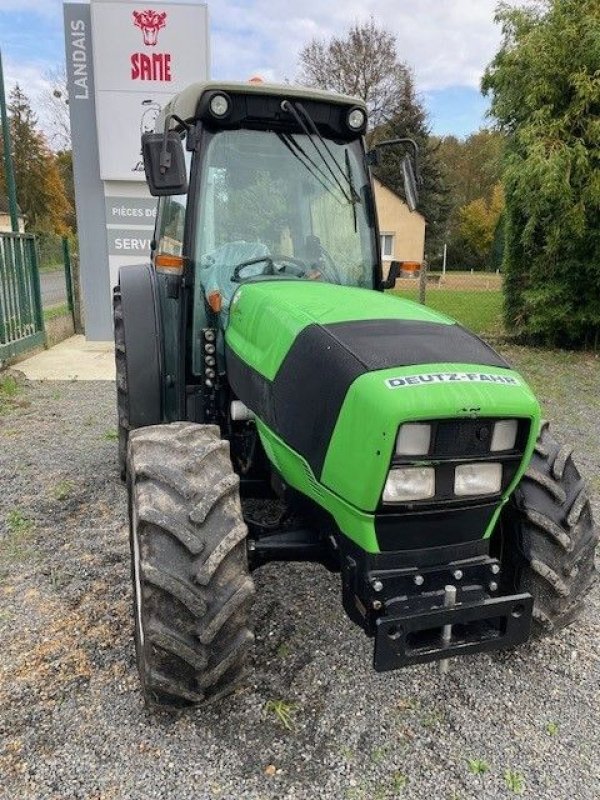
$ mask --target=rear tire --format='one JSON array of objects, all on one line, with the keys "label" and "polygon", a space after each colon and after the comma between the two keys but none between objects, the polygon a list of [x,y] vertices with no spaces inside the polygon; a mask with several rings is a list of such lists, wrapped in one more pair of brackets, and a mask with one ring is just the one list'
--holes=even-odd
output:
[{"label": "rear tire", "polygon": [[571,457],[572,448],[560,445],[550,433],[548,423],[543,423],[531,462],[513,497],[513,501],[503,518],[505,574],[514,576],[514,587],[517,592],[529,592],[534,600],[532,633],[539,636],[553,633],[571,623],[582,611],[585,599],[596,578],[594,555],[599,535],[593,521],[586,485]]},{"label": "rear tire", "polygon": [[220,439],[218,427],[182,422],[136,429],[129,434],[128,473],[136,654],[145,702],[150,705],[191,706],[219,698],[235,689],[244,674],[247,654],[254,637],[249,622],[254,586],[248,570],[246,547],[247,530],[242,517],[238,489],[239,480],[231,468],[228,443]]},{"label": "rear tire", "polygon": [[118,460],[121,479],[126,481],[127,463],[127,443],[130,430],[129,413],[129,403],[124,325],[120,287],[116,286],[113,291],[113,309],[115,352],[118,424]]}]

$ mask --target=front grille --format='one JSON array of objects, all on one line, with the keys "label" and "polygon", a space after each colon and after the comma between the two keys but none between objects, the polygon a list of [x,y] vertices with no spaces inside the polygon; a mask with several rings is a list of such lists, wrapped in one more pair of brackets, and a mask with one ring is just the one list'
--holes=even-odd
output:
[{"label": "front grille", "polygon": [[488,453],[493,432],[494,420],[489,419],[479,420],[446,420],[438,422],[433,433],[432,440],[434,455],[441,458],[451,457],[456,458],[482,456]]},{"label": "front grille", "polygon": [[429,454],[421,457],[394,457],[392,463],[397,465],[414,463],[425,459],[446,460],[475,460],[492,458],[497,461],[498,456],[522,456],[526,445],[529,431],[529,420],[523,419],[519,420],[515,448],[511,450],[493,454],[490,450],[494,425],[500,418],[479,418],[475,419],[422,420],[432,426],[432,431]]}]

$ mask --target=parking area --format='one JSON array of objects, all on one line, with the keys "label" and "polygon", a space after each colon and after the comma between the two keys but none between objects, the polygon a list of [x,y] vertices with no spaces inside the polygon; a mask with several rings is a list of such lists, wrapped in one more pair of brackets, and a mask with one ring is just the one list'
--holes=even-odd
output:
[{"label": "parking area", "polygon": [[[27,800],[205,799],[350,800],[476,800],[521,796],[543,800],[596,800],[600,795],[600,707],[600,598],[596,587],[581,621],[561,634],[514,651],[455,660],[444,678],[433,664],[378,676],[371,670],[371,642],[343,615],[338,577],[314,565],[270,565],[257,573],[256,646],[246,688],[216,706],[175,716],[147,714],[141,703],[133,652],[125,491],[117,472],[114,385],[111,381],[29,381],[18,379],[0,386],[0,645],[0,798]],[[590,483],[597,519],[600,514],[599,358],[589,355],[510,348],[504,351],[530,381],[554,426],[556,436],[575,445],[580,467]]]}]

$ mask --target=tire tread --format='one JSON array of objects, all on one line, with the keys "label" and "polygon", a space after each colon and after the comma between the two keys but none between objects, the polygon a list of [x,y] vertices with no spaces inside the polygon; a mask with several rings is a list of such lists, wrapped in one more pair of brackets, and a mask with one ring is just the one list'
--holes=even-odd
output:
[{"label": "tire tread", "polygon": [[218,427],[177,421],[169,425],[151,426],[132,431],[129,436],[128,461],[131,518],[137,520],[136,534],[132,531],[132,553],[140,552],[141,617],[144,637],[139,632],[138,608],[136,604],[136,652],[144,696],[149,705],[179,706],[196,705],[229,693],[240,683],[253,634],[250,625],[250,607],[254,592],[254,584],[249,573],[245,548],[247,529],[243,521],[238,490],[239,480],[232,469],[227,442],[221,441]]},{"label": "tire tread", "polygon": [[596,574],[594,556],[599,536],[592,516],[587,489],[572,458],[573,449],[569,446],[560,446],[550,432],[548,422],[543,422],[530,465],[515,492],[509,512],[509,530],[516,534],[506,556],[510,563],[516,591],[529,591],[534,598],[533,629],[537,635],[550,634],[571,623],[582,611],[587,594]]}]

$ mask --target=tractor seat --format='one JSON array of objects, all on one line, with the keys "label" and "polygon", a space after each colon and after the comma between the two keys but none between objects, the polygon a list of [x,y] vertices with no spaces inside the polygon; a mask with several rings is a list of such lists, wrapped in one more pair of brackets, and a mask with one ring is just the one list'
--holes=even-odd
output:
[{"label": "tractor seat", "polygon": [[229,309],[232,297],[239,285],[231,280],[236,266],[243,262],[269,255],[269,248],[261,242],[247,242],[242,240],[225,243],[200,258],[200,279],[206,299],[212,293],[219,291],[222,299],[222,304],[220,317],[221,327],[226,328],[229,316]]}]

